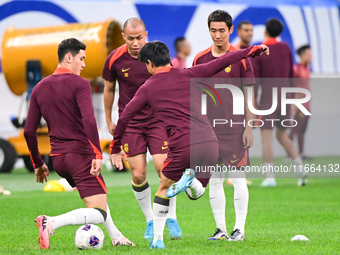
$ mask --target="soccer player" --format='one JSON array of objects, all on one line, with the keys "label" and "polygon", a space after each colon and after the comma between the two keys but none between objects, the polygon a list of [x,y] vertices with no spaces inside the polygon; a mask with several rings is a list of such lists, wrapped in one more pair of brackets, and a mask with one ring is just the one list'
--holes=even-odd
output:
[{"label": "soccer player", "polygon": [[[238,170],[229,173],[234,189],[234,203],[236,219],[233,231],[229,238],[227,232],[225,217],[225,212],[226,200],[223,185],[225,174],[224,172],[217,172],[213,173],[210,180],[209,193],[210,202],[216,225],[216,230],[212,237],[207,240],[218,240],[226,238],[232,241],[240,241],[244,240],[245,226],[249,197],[248,188],[246,182],[245,173],[239,169],[250,164],[248,150],[253,144],[253,136],[251,126],[247,125],[234,125],[231,127],[223,125],[215,125],[214,130],[219,142],[219,163],[228,166],[236,168]],[[232,22],[232,18],[229,13],[223,10],[215,10],[208,16],[208,28],[214,45],[203,51],[197,54],[194,60],[194,65],[205,63],[215,60],[227,52],[233,52],[238,49],[229,43],[229,38],[234,28]],[[213,78],[225,78],[224,83],[232,84],[238,87],[244,92],[245,102],[248,100],[247,87],[255,84],[252,65],[249,59],[246,59],[233,64],[215,74]],[[232,112],[233,108],[233,100],[230,92],[221,91],[220,95],[223,105],[217,109],[212,100],[208,100],[208,105],[207,114],[211,124],[214,119],[225,119],[240,123],[244,121],[248,124],[248,120],[253,119],[251,112],[246,107],[246,114],[242,115],[234,116]]]},{"label": "soccer player", "polygon": [[[121,115],[114,133],[114,140],[111,149],[115,155],[113,163],[117,165],[121,164],[122,153],[120,149],[122,137],[131,120],[139,111],[147,106],[154,111],[158,119],[163,122],[169,135],[169,151],[168,156],[164,163],[161,173],[161,182],[158,190],[154,198],[153,208],[154,228],[154,238],[150,248],[164,248],[163,237],[163,230],[169,207],[169,200],[167,196],[167,189],[175,182],[179,181],[185,169],[196,166],[214,166],[217,162],[218,146],[216,137],[206,116],[201,114],[200,90],[195,87],[190,92],[190,78],[197,77],[210,77],[230,65],[248,56],[255,56],[265,50],[264,46],[255,46],[242,50],[228,53],[209,63],[186,69],[180,68],[173,68],[170,64],[170,57],[168,48],[164,43],[156,41],[147,43],[141,50],[138,57],[140,61],[146,64],[148,70],[153,76],[146,81],[139,89],[134,97],[126,107]],[[209,181],[209,176],[205,176],[199,179],[194,178],[189,194],[193,200],[204,194],[204,189]]]},{"label": "soccer player", "polygon": [[107,190],[101,173],[102,165],[102,156],[92,102],[90,85],[89,81],[79,76],[85,65],[85,53],[86,45],[74,38],[64,39],[59,45],[58,52],[59,65],[53,74],[45,78],[36,85],[32,92],[29,110],[25,126],[24,133],[30,153],[35,172],[37,182],[44,183],[49,175],[49,169],[43,161],[39,152],[36,132],[42,117],[47,121],[51,146],[51,154],[55,170],[59,175],[67,180],[72,187],[77,187],[79,193],[87,208],[81,208],[53,217],[42,215],[38,216],[35,220],[39,229],[39,243],[41,248],[49,250],[49,237],[57,228],[68,225],[95,224],[103,223],[110,235],[113,246],[126,245],[136,246],[129,239],[125,238],[113,223],[107,203]]},{"label": "soccer player", "polygon": [[191,51],[191,47],[189,43],[185,37],[178,37],[175,41],[174,43],[176,52],[176,56],[171,60],[172,65],[177,68],[186,68],[186,58],[190,55]]},{"label": "soccer player", "polygon": [[251,22],[247,21],[243,21],[239,23],[237,27],[237,33],[240,40],[235,46],[235,47],[239,49],[243,49],[249,47],[253,37],[253,26]]},{"label": "soccer player", "polygon": [[[271,54],[270,56],[265,58],[261,57],[253,60],[255,78],[260,77],[261,94],[259,108],[261,110],[266,110],[271,108],[272,104],[272,92],[273,88],[278,88],[279,91],[282,87],[287,87],[291,86],[291,82],[290,78],[293,78],[293,58],[289,46],[284,42],[280,42],[277,40],[284,28],[282,23],[277,19],[270,19],[266,22],[264,35],[265,39],[263,43],[269,47]],[[281,121],[289,118],[288,110],[286,115],[281,115],[281,100],[278,96],[277,109],[272,114],[258,117],[265,123],[261,127],[262,144],[264,165],[268,171],[266,173],[266,178],[261,184],[262,187],[269,186],[275,187],[276,185],[275,175],[273,170],[274,164],[273,150],[272,146],[273,140],[273,121],[266,121],[269,120],[276,119],[275,123],[276,131],[276,137],[279,142],[284,148],[289,156],[293,159],[295,165],[300,171],[300,177],[298,181],[298,186],[305,185],[306,176],[303,168],[303,164],[298,152],[293,143],[286,133],[286,128],[282,125]]]},{"label": "soccer player", "polygon": [[[298,56],[299,55],[300,59],[300,63],[294,65],[294,79],[294,85],[295,87],[304,88],[310,91],[310,86],[309,82],[310,76],[310,70],[309,66],[312,60],[311,53],[310,45],[302,45],[297,51]],[[299,149],[299,153],[301,156],[302,160],[311,159],[304,155],[304,142],[305,134],[310,116],[303,114],[294,104],[291,111],[294,118],[297,122],[297,125],[291,129],[289,137],[292,141],[296,135],[297,137]],[[309,101],[303,105],[310,113],[310,106],[311,102]],[[302,95],[299,93],[294,93],[295,98],[298,98]]]},{"label": "soccer player", "polygon": [[[153,222],[151,202],[151,190],[147,181],[147,168],[146,153],[148,147],[152,156],[156,170],[158,174],[167,155],[168,149],[168,139],[163,124],[156,119],[152,111],[147,107],[137,114],[130,123],[124,134],[123,140],[123,151],[127,154],[132,176],[132,188],[136,198],[146,218],[147,225],[144,238],[148,240],[153,238]],[[144,44],[148,33],[142,20],[138,18],[130,18],[124,22],[122,35],[126,43],[109,54],[105,63],[102,76],[105,80],[104,97],[104,106],[107,125],[110,133],[113,134],[116,125],[112,121],[112,107],[114,100],[116,80],[119,82],[119,97],[118,106],[120,115],[133,97],[139,88],[151,75],[144,64],[139,62],[137,58],[139,51]],[[181,238],[182,232],[178,224],[176,214],[176,197],[171,199],[171,203],[167,225],[171,238],[176,239]]]}]

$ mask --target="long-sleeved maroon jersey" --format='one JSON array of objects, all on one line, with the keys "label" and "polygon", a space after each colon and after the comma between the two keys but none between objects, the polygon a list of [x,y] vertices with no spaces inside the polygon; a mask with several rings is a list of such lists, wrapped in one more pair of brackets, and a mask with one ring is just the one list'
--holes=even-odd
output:
[{"label": "long-sleeved maroon jersey", "polygon": [[34,169],[43,165],[43,161],[39,153],[36,132],[42,116],[46,120],[49,132],[51,147],[51,155],[56,155],[65,153],[94,154],[94,158],[101,159],[102,155],[100,147],[98,132],[93,108],[90,85],[89,81],[77,75],[71,73],[69,69],[60,66],[53,74],[45,78],[36,85],[32,92],[29,110],[24,131],[25,138],[30,151]]}]

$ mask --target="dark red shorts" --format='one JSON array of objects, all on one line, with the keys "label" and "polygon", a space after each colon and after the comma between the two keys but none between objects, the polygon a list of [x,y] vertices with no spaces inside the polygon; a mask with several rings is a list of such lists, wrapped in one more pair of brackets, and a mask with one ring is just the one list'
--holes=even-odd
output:
[{"label": "dark red shorts", "polygon": [[77,187],[77,188],[82,199],[93,195],[102,194],[106,194],[106,186],[101,173],[97,178],[90,173],[92,161],[95,155],[85,154],[66,153],[57,156],[53,156],[52,159],[55,170],[59,175],[67,180],[72,187]]},{"label": "dark red shorts", "polygon": [[229,166],[233,166],[238,167],[250,165],[249,155],[248,150],[244,149],[243,141],[242,137],[244,133],[234,133],[236,134],[221,135],[217,135],[217,136],[219,143],[219,163],[223,163],[224,164],[228,167]]},{"label": "dark red shorts", "polygon": [[162,172],[164,176],[176,182],[180,180],[184,171],[188,168],[192,168],[196,173],[196,178],[201,182],[205,188],[209,182],[210,176],[210,172],[204,171],[196,171],[198,167],[202,168],[210,166],[216,166],[217,162],[218,148],[218,142],[205,142],[185,147],[178,150],[173,150],[169,151],[168,156],[165,161],[162,168]]},{"label": "dark red shorts", "polygon": [[166,154],[168,151],[168,139],[165,128],[161,123],[157,122],[153,122],[142,128],[135,128],[129,126],[122,138],[122,149],[128,156],[132,156],[143,153],[147,152],[148,147],[151,155],[160,154]]}]

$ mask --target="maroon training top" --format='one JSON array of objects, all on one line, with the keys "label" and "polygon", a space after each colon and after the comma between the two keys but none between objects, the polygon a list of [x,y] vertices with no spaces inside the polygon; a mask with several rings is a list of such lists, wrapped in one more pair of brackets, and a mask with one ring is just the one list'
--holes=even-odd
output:
[{"label": "maroon training top", "polygon": [[114,133],[115,141],[111,144],[112,153],[116,153],[120,151],[121,139],[126,128],[130,120],[139,110],[144,108],[146,105],[150,106],[159,120],[163,121],[166,128],[169,139],[169,150],[182,148],[197,143],[208,141],[216,141],[216,137],[208,120],[205,115],[201,115],[201,108],[200,104],[190,104],[190,78],[197,77],[210,77],[217,73],[226,67],[247,57],[257,55],[262,52],[262,46],[254,46],[246,49],[227,53],[215,60],[208,63],[184,69],[174,68],[170,66],[159,69],[157,73],[146,81],[143,86],[139,89],[134,97],[127,106],[120,117]]},{"label": "maroon training top", "polygon": [[[214,87],[214,83],[218,83],[231,84],[238,87],[243,93],[244,86],[256,84],[255,82],[251,59],[247,58],[232,64],[219,72],[212,76],[212,78],[223,78],[223,80],[213,79],[205,81],[207,84]],[[226,119],[230,122],[231,121],[240,123],[246,118],[246,111],[244,115],[233,115],[233,97],[230,91],[226,89],[216,89],[217,92],[221,99],[222,104],[215,105],[213,101],[210,97],[208,97],[207,104],[207,116],[212,124],[214,119]],[[234,125],[231,127],[224,125],[215,125],[214,130],[217,135],[222,134],[243,133],[245,128],[243,125]],[[195,57],[193,65],[196,65],[209,62],[218,58],[212,55],[212,46],[207,49],[197,54]],[[237,48],[230,44],[229,52],[238,50]]]},{"label": "maroon training top", "polygon": [[[119,97],[118,101],[119,117],[123,111],[125,107],[130,101],[133,97],[139,88],[151,75],[148,71],[145,64],[138,61],[138,59],[133,57],[128,53],[126,44],[125,44],[111,52],[107,58],[104,66],[102,75],[103,79],[108,81],[113,82],[117,80],[119,84]],[[130,124],[136,127],[136,123],[140,125],[145,126],[148,120],[154,121],[154,116],[152,112],[147,106],[146,108],[141,110],[133,119]]]},{"label": "maroon training top", "polygon": [[30,105],[24,131],[25,138],[30,152],[34,168],[38,168],[44,164],[38,150],[37,137],[36,132],[42,116],[46,120],[49,132],[51,147],[51,155],[57,155],[65,153],[95,154],[94,158],[102,159],[99,139],[93,107],[91,93],[91,89],[89,81],[77,75],[71,73],[69,69],[59,66],[53,74],[45,78],[35,86],[31,95]]},{"label": "maroon training top", "polygon": [[[253,65],[255,78],[259,78],[259,84],[260,82],[262,93],[261,91],[260,109],[269,109],[272,104],[272,91],[274,87],[278,88],[278,102],[281,103],[281,87],[288,87],[292,86],[292,80],[288,79],[294,77],[293,68],[293,59],[291,51],[288,45],[284,42],[279,42],[274,38],[269,38],[262,43],[267,45],[270,52],[269,56],[264,55],[256,58],[252,61]],[[284,79],[267,79],[269,78],[286,78]]]}]

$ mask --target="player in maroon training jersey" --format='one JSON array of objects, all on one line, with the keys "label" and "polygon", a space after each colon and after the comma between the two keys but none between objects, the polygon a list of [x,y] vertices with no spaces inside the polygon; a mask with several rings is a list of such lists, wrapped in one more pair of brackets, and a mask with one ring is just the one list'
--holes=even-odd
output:
[{"label": "player in maroon training jersey", "polygon": [[[155,113],[158,119],[164,123],[169,137],[169,151],[168,156],[164,163],[161,173],[161,183],[154,199],[153,207],[154,229],[154,238],[150,248],[164,248],[163,237],[163,230],[169,207],[169,200],[167,196],[167,190],[174,182],[179,181],[184,170],[190,167],[196,169],[196,166],[214,166],[217,162],[218,146],[216,137],[206,116],[201,114],[201,103],[190,90],[190,78],[197,77],[210,77],[230,65],[235,63],[248,56],[258,55],[263,52],[263,46],[254,46],[246,49],[225,54],[216,60],[209,63],[186,69],[174,68],[170,65],[170,55],[167,47],[163,42],[155,41],[146,44],[141,50],[138,57],[140,61],[145,63],[149,71],[153,76],[146,81],[139,89],[134,97],[126,107],[121,115],[114,133],[115,137],[112,147],[112,152],[122,157],[120,150],[122,136],[130,121],[144,106],[149,106]],[[190,187],[192,198],[195,199],[202,195],[209,180],[209,175],[201,179],[194,179],[192,186]],[[122,164],[117,156],[116,164]],[[200,95],[198,88],[196,93]]]},{"label": "player in maroon training jersey", "polygon": [[[168,151],[168,139],[163,124],[156,119],[149,107],[145,107],[132,119],[124,134],[122,147],[124,152],[128,155],[128,161],[131,169],[132,179],[132,188],[136,198],[146,218],[147,225],[144,237],[144,239],[153,239],[153,223],[151,201],[151,190],[147,181],[147,170],[146,153],[148,148],[152,156],[156,170],[159,173]],[[144,44],[148,33],[142,20],[137,18],[130,18],[124,23],[122,35],[126,43],[110,53],[106,60],[102,75],[105,80],[104,97],[105,114],[109,132],[113,134],[115,127],[111,117],[114,98],[116,79],[119,84],[119,99],[118,104],[120,116],[125,107],[133,97],[139,88],[151,75],[147,70],[145,64],[139,62],[137,58],[139,51]],[[180,238],[182,234],[176,218],[176,196],[171,201],[169,217],[167,221],[167,225],[171,238],[176,239]]]},{"label": "player in maroon training jersey", "polygon": [[[297,51],[300,58],[300,62],[294,66],[294,82],[294,86],[297,87],[306,89],[310,92],[310,70],[309,66],[311,62],[311,50],[309,45],[302,45]],[[310,159],[304,155],[304,140],[305,134],[310,116],[304,114],[293,104],[291,111],[294,118],[297,122],[297,125],[291,129],[289,137],[292,141],[296,135],[297,137],[299,149],[299,152],[303,160]],[[303,105],[310,113],[310,106],[311,102],[309,101]],[[294,98],[298,98],[302,95],[300,93],[296,93]]]},{"label": "player in maroon training jersey", "polygon": [[[272,94],[273,88],[277,88],[280,94],[281,88],[291,86],[293,75],[293,58],[289,46],[284,42],[279,42],[277,39],[280,35],[283,29],[283,25],[278,19],[270,19],[266,22],[265,37],[264,44],[270,48],[271,55],[265,58],[261,57],[253,60],[255,78],[259,78],[259,82],[261,87],[261,95],[259,107],[260,110],[266,110],[271,108],[273,99],[272,98]],[[300,177],[298,183],[299,186],[304,185],[306,176],[302,166],[303,164],[298,152],[293,143],[289,138],[285,128],[280,121],[290,118],[288,108],[286,111],[287,115],[281,115],[281,99],[279,95],[277,103],[277,108],[272,114],[258,117],[265,123],[261,127],[262,144],[264,165],[269,171],[266,172],[266,178],[261,184],[261,186],[276,186],[275,174],[273,169],[274,165],[274,160],[272,144],[273,142],[273,122],[268,120],[280,120],[275,122],[276,132],[276,138],[284,148],[289,156],[293,159],[296,168],[300,170]]]},{"label": "player in maroon training jersey", "polygon": [[[242,115],[233,115],[233,98],[231,92],[225,89],[216,89],[221,99],[222,104],[215,105],[213,101],[209,97],[207,101],[208,105],[207,114],[211,124],[216,119],[226,119],[229,123],[232,121],[239,124],[231,125],[215,125],[214,130],[219,141],[219,163],[238,169],[229,173],[234,187],[234,203],[236,219],[234,228],[229,240],[241,241],[244,240],[245,226],[249,197],[248,189],[244,172],[239,169],[250,164],[248,150],[253,145],[253,136],[251,126],[247,124],[249,119],[253,119],[253,114],[246,107],[246,113]],[[232,18],[227,11],[220,10],[216,10],[209,15],[208,20],[209,31],[214,45],[203,51],[197,54],[194,60],[194,65],[206,63],[218,58],[226,52],[233,52],[237,50],[229,41],[229,36],[233,31]],[[223,185],[225,173],[216,171],[212,175],[210,180],[209,193],[210,201],[216,225],[216,230],[212,237],[207,240],[220,240],[228,237],[225,219],[225,212],[226,200]],[[217,80],[211,80],[211,87],[215,83],[231,84],[237,87],[244,92],[245,103],[248,99],[247,87],[253,87],[255,81],[252,66],[250,59],[243,59],[243,60],[233,64],[222,70],[213,76]],[[245,125],[240,124],[245,122]]]},{"label": "player in maroon training jersey", "polygon": [[79,193],[87,208],[82,208],[54,217],[43,215],[37,217],[36,222],[39,229],[39,243],[42,249],[49,249],[49,237],[55,229],[68,225],[96,224],[103,223],[110,235],[113,246],[126,245],[135,245],[123,236],[113,223],[107,203],[107,190],[101,173],[102,165],[102,156],[92,102],[90,85],[89,81],[79,76],[85,65],[85,53],[86,45],[73,38],[62,40],[58,48],[59,65],[55,72],[38,83],[33,90],[24,132],[34,168],[37,182],[43,183],[49,174],[49,170],[39,154],[36,132],[42,117],[47,121],[51,146],[51,154],[55,170],[59,175],[67,180],[72,187],[77,187]]}]

